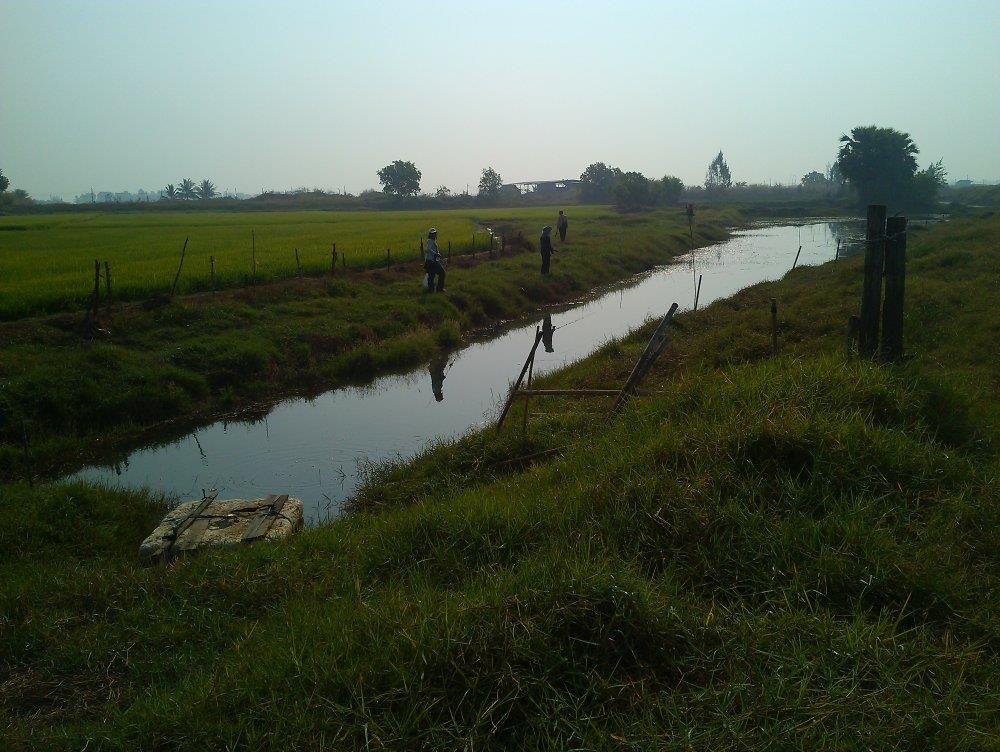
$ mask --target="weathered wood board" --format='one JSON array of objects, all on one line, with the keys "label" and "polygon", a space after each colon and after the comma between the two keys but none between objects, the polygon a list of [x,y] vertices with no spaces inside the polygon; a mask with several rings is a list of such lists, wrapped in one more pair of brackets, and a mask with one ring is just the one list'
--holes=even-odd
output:
[{"label": "weathered wood board", "polygon": [[170,511],[139,547],[139,556],[142,563],[150,564],[170,559],[179,554],[219,546],[234,546],[261,540],[281,540],[301,529],[303,525],[303,503],[298,499],[274,495],[259,499],[199,500],[184,503]]}]

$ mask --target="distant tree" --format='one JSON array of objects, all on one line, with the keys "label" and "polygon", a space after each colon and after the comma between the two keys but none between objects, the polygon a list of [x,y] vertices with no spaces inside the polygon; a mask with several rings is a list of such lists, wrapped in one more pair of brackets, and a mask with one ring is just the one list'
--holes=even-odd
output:
[{"label": "distant tree", "polygon": [[181,181],[178,190],[178,194],[181,199],[190,200],[197,198],[196,186],[197,187],[193,180],[186,178]]},{"label": "distant tree", "polygon": [[622,175],[613,189],[615,201],[619,211],[633,211],[652,204],[652,198],[649,180],[639,172],[627,172]]},{"label": "distant tree", "polygon": [[656,203],[667,206],[677,204],[684,189],[684,183],[678,178],[674,176],[664,176],[661,180],[655,181],[651,187]]},{"label": "distant tree", "polygon": [[172,200],[178,198],[178,191],[176,187],[172,184],[167,184],[163,190],[161,191],[161,195],[165,198]]},{"label": "distant tree", "polygon": [[12,191],[12,195],[16,202],[21,202],[30,201],[31,197],[27,191],[23,189],[16,189]]},{"label": "distant tree", "polygon": [[615,187],[624,174],[618,167],[611,167],[602,162],[597,162],[588,166],[580,176],[582,182],[581,191],[581,198],[585,201],[603,202],[611,200],[614,196]]},{"label": "distant tree", "polygon": [[215,185],[209,179],[205,179],[195,188],[195,192],[199,199],[206,200],[213,198],[217,193]]},{"label": "distant tree", "polygon": [[812,171],[801,177],[801,186],[808,188],[817,188],[826,186],[829,182],[827,178],[824,174],[817,171]]},{"label": "distant tree", "polygon": [[377,174],[382,185],[384,193],[402,197],[412,196],[419,193],[421,173],[411,161],[394,160],[394,162],[379,170]]},{"label": "distant tree", "polygon": [[943,165],[943,160],[931,164],[926,169],[918,171],[914,176],[911,186],[907,205],[912,208],[923,209],[930,209],[936,204],[939,192],[946,184],[947,173]]},{"label": "distant tree", "polygon": [[861,205],[877,204],[900,205],[908,202],[917,168],[916,156],[919,150],[908,134],[889,128],[881,128],[873,125],[853,128],[850,135],[843,135],[836,165],[856,192]]},{"label": "distant tree", "polygon": [[448,187],[444,185],[440,185],[435,192],[435,196],[438,198],[448,198],[452,195],[452,191]]},{"label": "distant tree", "polygon": [[3,193],[9,186],[9,179],[5,176],[3,174],[2,170],[0,170],[0,193]]},{"label": "distant tree", "polygon": [[479,195],[488,198],[494,198],[498,195],[503,184],[501,176],[491,166],[484,169],[479,184]]},{"label": "distant tree", "polygon": [[729,189],[732,185],[732,181],[730,169],[725,159],[722,150],[718,154],[710,164],[706,174],[705,187],[707,191],[712,192]]}]

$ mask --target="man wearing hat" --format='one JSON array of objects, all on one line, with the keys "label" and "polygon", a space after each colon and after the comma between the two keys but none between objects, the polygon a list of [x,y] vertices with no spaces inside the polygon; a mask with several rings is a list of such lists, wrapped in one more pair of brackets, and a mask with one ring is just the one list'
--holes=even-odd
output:
[{"label": "man wearing hat", "polygon": [[542,258],[541,270],[541,274],[547,276],[549,272],[551,256],[553,252],[553,248],[551,238],[551,226],[546,225],[542,230],[540,241],[540,250]]},{"label": "man wearing hat", "polygon": [[445,271],[441,263],[441,257],[436,242],[437,232],[436,228],[430,228],[425,246],[424,264],[424,268],[427,274],[427,286],[428,290],[433,290],[435,276],[437,276],[437,285],[436,289],[439,293],[444,291]]}]

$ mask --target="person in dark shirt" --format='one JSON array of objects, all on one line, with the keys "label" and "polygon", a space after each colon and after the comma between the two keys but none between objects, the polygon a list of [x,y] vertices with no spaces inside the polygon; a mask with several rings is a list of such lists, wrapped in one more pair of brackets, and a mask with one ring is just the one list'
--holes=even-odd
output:
[{"label": "person in dark shirt", "polygon": [[560,210],[557,222],[557,228],[561,242],[565,242],[568,228],[568,219],[562,210]]},{"label": "person in dark shirt", "polygon": [[553,252],[551,237],[552,226],[543,227],[540,239],[540,250],[542,258],[541,269],[541,274],[547,276],[549,272],[551,256]]},{"label": "person in dark shirt", "polygon": [[445,271],[441,263],[441,255],[436,244],[437,232],[435,228],[430,228],[424,251],[424,268],[427,275],[427,290],[433,290],[435,285],[435,277],[437,277],[437,292],[444,292]]}]

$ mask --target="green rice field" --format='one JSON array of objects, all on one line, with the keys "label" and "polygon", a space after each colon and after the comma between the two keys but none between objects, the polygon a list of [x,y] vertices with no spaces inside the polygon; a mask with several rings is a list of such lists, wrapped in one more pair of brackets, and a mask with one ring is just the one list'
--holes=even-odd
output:
[{"label": "green rice field", "polygon": [[[419,260],[420,244],[430,226],[438,228],[440,248],[457,254],[489,249],[489,228],[524,227],[527,234],[555,221],[556,209],[544,208],[379,212],[216,212],[111,214],[101,213],[0,217],[0,321],[85,307],[94,284],[94,260],[110,263],[114,300],[136,300],[170,291],[185,239],[189,239],[177,293],[191,293],[211,289],[210,258],[214,258],[216,288],[243,286],[251,277],[262,283],[297,275],[295,252],[297,248],[303,274],[314,276],[330,272],[333,243],[338,251],[337,272],[383,266],[390,248],[392,263]],[[596,216],[606,210],[599,207],[574,207],[568,215],[578,219]]]}]

